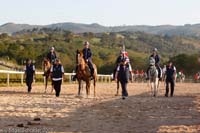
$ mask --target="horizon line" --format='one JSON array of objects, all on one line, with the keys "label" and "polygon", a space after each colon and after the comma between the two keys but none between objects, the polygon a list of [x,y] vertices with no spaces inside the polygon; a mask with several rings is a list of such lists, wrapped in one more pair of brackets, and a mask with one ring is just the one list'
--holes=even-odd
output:
[{"label": "horizon line", "polygon": [[149,24],[129,24],[113,25],[105,25],[95,22],[89,23],[73,22],[54,22],[47,24],[38,24],[22,23],[11,22],[8,22],[1,24],[0,27],[7,24],[14,24],[18,25],[17,24],[21,25],[25,24],[30,25],[40,26],[44,26],[56,24],[67,23],[79,24],[83,24],[88,25],[97,24],[101,26],[108,27],[112,27],[127,26],[150,26],[154,27],[159,26],[180,26],[191,25],[195,25],[200,24],[200,23],[193,23],[177,24],[159,24],[155,25]]}]

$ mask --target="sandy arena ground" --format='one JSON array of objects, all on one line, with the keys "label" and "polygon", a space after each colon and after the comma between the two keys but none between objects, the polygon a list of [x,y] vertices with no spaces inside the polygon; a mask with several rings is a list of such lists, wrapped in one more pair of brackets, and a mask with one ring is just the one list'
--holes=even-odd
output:
[{"label": "sandy arena ground", "polygon": [[[0,132],[58,132],[69,132],[80,133],[84,132],[91,133],[149,133],[175,133],[180,132],[195,133],[200,132],[200,84],[184,83],[180,83],[176,84],[174,97],[164,97],[164,91],[165,93],[163,82],[161,85],[159,91],[159,96],[155,98],[151,97],[149,92],[150,90],[146,83],[128,83],[129,98],[123,101],[120,96],[115,96],[116,90],[116,83],[97,83],[97,94],[96,98],[86,98],[83,93],[83,97],[77,97],[77,84],[66,84],[62,86],[61,95],[59,98],[55,98],[54,92],[50,94],[50,86],[47,94],[44,94],[44,86],[39,86],[33,85],[33,89],[31,94],[27,94],[26,86],[16,87],[0,87]],[[91,90],[91,95],[93,95],[93,84]]]}]

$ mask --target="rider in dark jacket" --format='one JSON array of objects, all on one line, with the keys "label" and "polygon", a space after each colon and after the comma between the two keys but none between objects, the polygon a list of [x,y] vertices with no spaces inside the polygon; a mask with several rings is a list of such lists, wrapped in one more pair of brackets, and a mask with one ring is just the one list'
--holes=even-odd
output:
[{"label": "rider in dark jacket", "polygon": [[[159,64],[160,62],[160,57],[157,52],[158,51],[156,47],[155,49],[154,47],[153,52],[150,56],[149,59],[153,57],[155,60],[155,65],[158,71],[158,77],[160,80],[161,76],[161,69]],[[149,77],[148,72],[150,67],[149,66],[146,72],[147,74],[147,79],[149,79]]]},{"label": "rider in dark jacket", "polygon": [[47,55],[47,59],[49,60],[51,64],[54,64],[55,60],[57,57],[53,46],[52,48],[51,46],[50,51]]},{"label": "rider in dark jacket", "polygon": [[89,42],[86,41],[84,44],[84,47],[82,51],[83,51],[83,57],[85,61],[88,65],[91,72],[91,76],[92,78],[94,74],[94,70],[92,60],[92,52],[90,48],[89,47]]},{"label": "rider in dark jacket", "polygon": [[[91,73],[91,79],[95,78],[94,77],[94,70],[92,60],[92,52],[90,48],[89,47],[89,42],[85,41],[87,42],[84,42],[84,47],[82,51],[83,53],[83,57],[85,61],[88,65]],[[78,75],[74,75],[72,79],[74,82],[76,80],[77,76]],[[75,73],[76,73],[78,68],[76,65]]]}]

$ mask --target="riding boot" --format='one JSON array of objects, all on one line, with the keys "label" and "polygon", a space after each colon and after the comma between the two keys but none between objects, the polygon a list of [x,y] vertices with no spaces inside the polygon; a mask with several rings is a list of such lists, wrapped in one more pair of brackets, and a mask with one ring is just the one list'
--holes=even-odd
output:
[{"label": "riding boot", "polygon": [[162,81],[161,70],[162,69],[158,68],[158,75],[159,81]]},{"label": "riding boot", "polygon": [[94,78],[94,69],[91,69],[91,80],[95,79]]}]

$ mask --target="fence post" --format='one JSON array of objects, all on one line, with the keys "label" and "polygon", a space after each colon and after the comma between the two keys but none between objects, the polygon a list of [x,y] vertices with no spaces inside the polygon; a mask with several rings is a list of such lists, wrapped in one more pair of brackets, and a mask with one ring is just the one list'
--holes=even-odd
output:
[{"label": "fence post", "polygon": [[7,74],[7,86],[9,86],[10,78],[10,74],[8,72]]}]

